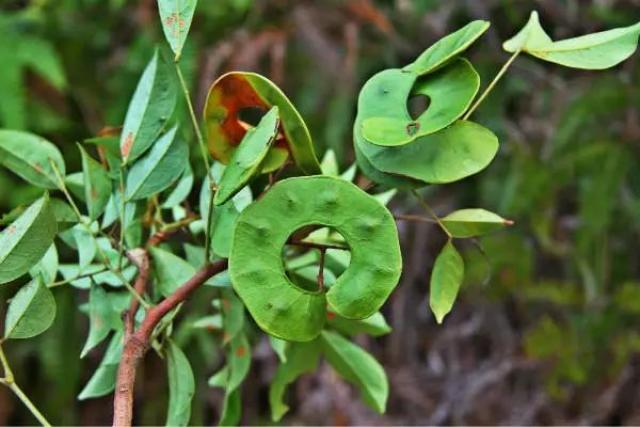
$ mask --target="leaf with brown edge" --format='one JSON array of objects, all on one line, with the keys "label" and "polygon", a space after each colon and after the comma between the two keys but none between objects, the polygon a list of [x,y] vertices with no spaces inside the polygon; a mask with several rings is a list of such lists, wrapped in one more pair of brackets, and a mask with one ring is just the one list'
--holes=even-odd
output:
[{"label": "leaf with brown edge", "polygon": [[282,166],[290,155],[299,168],[306,174],[321,174],[320,166],[316,156],[310,134],[300,114],[283,92],[273,83],[259,74],[246,72],[229,72],[215,81],[209,90],[204,112],[209,149],[213,157],[223,163],[228,164],[233,153],[251,126],[241,118],[244,113],[251,110],[265,112],[274,106],[278,106],[281,121],[279,134],[261,166],[262,173],[275,170]]}]

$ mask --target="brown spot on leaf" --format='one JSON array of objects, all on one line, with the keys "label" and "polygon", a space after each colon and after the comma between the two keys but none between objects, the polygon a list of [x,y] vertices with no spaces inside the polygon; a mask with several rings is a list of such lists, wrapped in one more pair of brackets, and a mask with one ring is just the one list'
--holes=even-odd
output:
[{"label": "brown spot on leaf", "polygon": [[39,163],[35,163],[34,165],[34,169],[39,173],[42,174],[43,170],[41,165]]},{"label": "brown spot on leaf", "polygon": [[336,316],[337,315],[333,312],[327,311],[326,316],[328,320],[333,320]]},{"label": "brown spot on leaf", "polygon": [[121,153],[124,158],[127,158],[130,152],[133,142],[134,136],[132,132],[129,132],[126,137],[124,142],[121,148]]},{"label": "brown spot on leaf", "polygon": [[246,349],[244,346],[240,346],[236,349],[235,353],[237,357],[244,357],[246,354]]}]

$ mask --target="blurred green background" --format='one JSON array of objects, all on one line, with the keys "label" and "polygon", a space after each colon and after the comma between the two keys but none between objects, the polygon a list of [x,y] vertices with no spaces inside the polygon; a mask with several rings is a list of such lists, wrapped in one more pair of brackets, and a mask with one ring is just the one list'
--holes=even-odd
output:
[{"label": "blurred green background", "polygon": [[[543,63],[521,55],[474,117],[499,135],[502,148],[487,171],[458,183],[430,188],[427,198],[440,214],[464,207],[483,207],[515,221],[515,226],[463,248],[468,268],[461,296],[443,326],[437,326],[428,308],[428,280],[434,257],[445,240],[437,228],[427,223],[399,223],[405,265],[402,282],[383,309],[394,331],[383,339],[359,338],[357,342],[372,351],[388,372],[392,389],[386,416],[377,416],[362,404],[355,393],[324,366],[292,387],[292,411],[285,424],[640,424],[640,120],[640,53],[618,67],[600,72],[583,72]],[[440,37],[474,19],[489,19],[493,26],[468,55],[487,84],[507,57],[500,44],[524,25],[531,10],[539,10],[543,25],[556,39],[640,22],[640,0],[508,0],[386,1],[200,0],[182,61],[199,112],[212,80],[227,70],[255,70],[271,78],[285,90],[305,117],[320,153],[333,148],[344,169],[354,161],[351,133],[359,87],[376,71],[405,64]],[[63,151],[69,171],[81,170],[76,142],[97,134],[105,126],[120,126],[139,76],[157,44],[166,49],[154,0],[0,0],[0,127],[26,129],[50,138]],[[79,403],[76,396],[101,359],[100,352],[78,360],[88,321],[77,309],[88,296],[64,287],[55,290],[59,313],[53,328],[37,338],[7,348],[21,385],[54,424],[110,424],[111,396]],[[218,417],[223,394],[205,385],[221,361],[206,343],[185,335],[181,342],[194,367],[198,390],[191,423],[212,424]],[[243,386],[244,424],[268,424],[267,386],[277,363],[265,340],[256,347],[251,375]],[[164,423],[167,388],[162,361],[150,354],[138,383],[137,421],[146,424]],[[34,199],[40,192],[0,169],[0,213]],[[5,388],[0,388],[0,425],[33,423],[30,416]],[[420,213],[411,198],[400,195],[390,204],[395,213]],[[3,301],[11,290],[1,289]]]}]

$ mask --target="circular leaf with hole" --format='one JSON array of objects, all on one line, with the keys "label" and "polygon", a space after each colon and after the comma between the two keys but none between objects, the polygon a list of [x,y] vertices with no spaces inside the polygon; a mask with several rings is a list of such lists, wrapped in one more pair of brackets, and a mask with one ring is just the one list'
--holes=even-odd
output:
[{"label": "circular leaf with hole", "polygon": [[[372,197],[354,185],[338,178],[323,176],[291,178],[278,183],[258,201],[246,208],[237,220],[229,261],[233,286],[260,327],[272,335],[291,341],[307,341],[317,337],[326,321],[327,303],[337,313],[346,318],[366,318],[377,311],[397,284],[401,270],[401,256],[395,222],[388,210]],[[296,285],[287,276],[282,258],[283,249],[292,233],[308,225],[320,225],[333,228],[343,236],[351,252],[351,263],[330,289],[307,290]]]}]

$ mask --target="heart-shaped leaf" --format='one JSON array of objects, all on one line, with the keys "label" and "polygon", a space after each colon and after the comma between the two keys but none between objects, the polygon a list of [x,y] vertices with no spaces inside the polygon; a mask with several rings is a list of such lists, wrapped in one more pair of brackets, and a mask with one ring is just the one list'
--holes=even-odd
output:
[{"label": "heart-shaped leaf", "polygon": [[5,322],[4,339],[21,339],[30,338],[40,334],[49,328],[53,322],[56,312],[56,306],[54,297],[49,288],[44,285],[40,278],[36,278],[20,289],[12,299],[7,311]]},{"label": "heart-shaped leaf", "polygon": [[538,14],[534,11],[530,16],[529,20],[523,29],[503,44],[503,48],[509,52],[522,51],[543,60],[574,68],[597,70],[613,67],[628,58],[636,51],[640,34],[640,22],[633,25],[562,40],[553,41],[544,30],[540,23]]},{"label": "heart-shaped leaf", "polygon": [[111,195],[111,182],[108,174],[101,164],[88,155],[82,146],[78,145],[82,156],[83,178],[86,202],[90,219],[94,220],[98,218],[104,211]]},{"label": "heart-shaped leaf", "polygon": [[55,145],[41,137],[27,132],[0,129],[0,165],[4,166],[30,183],[36,186],[47,189],[58,189],[58,180],[51,164],[53,162],[62,176],[65,176],[65,165],[61,153]]},{"label": "heart-shaped leaf", "polygon": [[146,67],[139,81],[128,108],[121,135],[120,146],[121,155],[125,164],[135,159],[144,153],[158,137],[174,110],[176,102],[176,89],[173,82],[173,75],[169,67],[156,50],[151,60]]},{"label": "heart-shaped leaf", "polygon": [[57,224],[49,203],[49,197],[45,193],[45,196],[37,200],[0,234],[0,284],[13,280],[25,273],[42,258],[51,245],[57,231]]},{"label": "heart-shaped leaf", "polygon": [[450,60],[464,51],[484,33],[490,26],[490,22],[479,20],[471,22],[455,32],[446,36],[435,43],[425,51],[411,64],[404,67],[403,70],[412,72],[421,75],[431,72],[444,65]]},{"label": "heart-shaped leaf", "polygon": [[172,340],[168,340],[165,352],[168,372],[169,394],[169,399],[166,426],[184,426],[188,425],[191,415],[191,405],[192,399],[195,393],[195,379],[189,361],[183,352]]},{"label": "heart-shaped leaf", "polygon": [[332,367],[346,380],[355,385],[359,390],[365,402],[373,409],[379,413],[384,413],[389,391],[388,381],[383,368],[372,356],[360,347],[336,333],[324,330],[321,335],[321,340],[324,353]]},{"label": "heart-shaped leaf", "polygon": [[168,187],[180,177],[188,162],[188,147],[181,138],[177,137],[177,127],[174,127],[158,139],[146,155],[136,161],[127,175],[125,194],[126,200],[136,200],[146,198],[162,191]]},{"label": "heart-shaped leaf", "polygon": [[225,164],[229,163],[232,155],[246,133],[248,126],[241,116],[246,110],[261,110],[265,112],[274,106],[278,106],[283,135],[276,140],[262,164],[262,171],[267,172],[275,170],[282,166],[290,153],[298,167],[306,174],[321,174],[320,166],[316,157],[310,134],[300,114],[282,91],[273,83],[259,74],[244,72],[231,72],[220,77],[210,88],[205,107],[204,118],[206,123],[209,149],[213,157]]},{"label": "heart-shaped leaf", "polygon": [[483,209],[462,209],[451,213],[441,219],[442,222],[453,237],[460,238],[465,238],[483,235],[513,223],[503,218],[496,214]]},{"label": "heart-shaped leaf", "polygon": [[225,169],[218,184],[218,190],[215,195],[214,202],[217,206],[223,204],[240,191],[257,172],[258,174],[260,166],[264,160],[277,134],[279,124],[278,115],[278,107],[273,107],[262,118],[257,126],[248,130],[242,140],[240,144],[233,153],[229,163]]},{"label": "heart-shaped leaf", "polygon": [[181,55],[182,49],[187,37],[198,0],[158,0],[158,7],[164,33],[165,37],[170,45],[175,55],[175,60],[178,61]]},{"label": "heart-shaped leaf", "polygon": [[442,323],[443,319],[451,310],[455,301],[464,276],[464,263],[462,258],[451,241],[448,241],[445,245],[436,259],[434,265],[431,278],[430,291],[430,306],[435,316],[438,323]]}]

